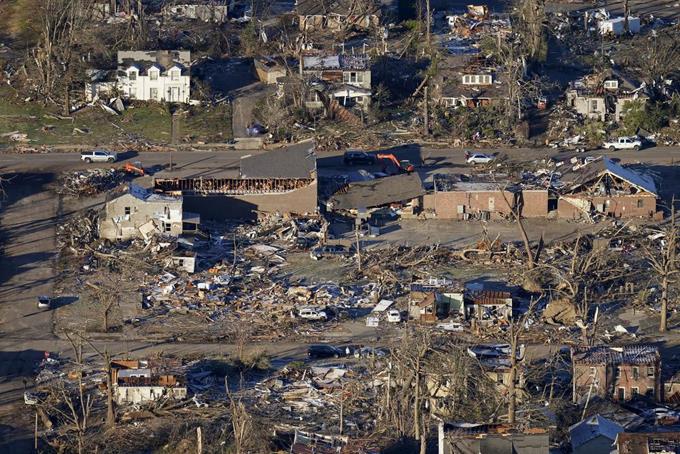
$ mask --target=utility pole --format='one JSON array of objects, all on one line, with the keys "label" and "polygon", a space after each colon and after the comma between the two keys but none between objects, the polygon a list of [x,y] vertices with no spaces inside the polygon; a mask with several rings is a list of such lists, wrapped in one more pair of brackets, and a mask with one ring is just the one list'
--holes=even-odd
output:
[{"label": "utility pole", "polygon": [[432,53],[431,52],[431,15],[430,0],[426,0],[426,42],[428,54]]},{"label": "utility pole", "polygon": [[172,171],[173,169],[173,152],[174,148],[177,144],[177,139],[179,132],[179,115],[177,111],[173,110],[171,118],[171,145],[172,145],[170,153],[170,163],[169,170]]},{"label": "utility pole", "polygon": [[424,88],[424,101],[423,99],[424,107],[423,119],[424,123],[424,135],[429,135],[429,117],[428,106],[429,90],[427,84]]},{"label": "utility pole", "polygon": [[357,261],[358,269],[361,273],[362,269],[361,252],[359,234],[359,225],[360,221],[358,220],[359,219],[355,220],[355,235],[357,254]]},{"label": "utility pole", "polygon": [[341,386],[340,402],[339,409],[339,435],[342,435],[344,430],[344,402],[345,398],[344,393],[344,382]]},{"label": "utility pole", "polygon": [[35,413],[34,433],[34,449],[36,453],[38,450],[38,416],[37,409]]}]

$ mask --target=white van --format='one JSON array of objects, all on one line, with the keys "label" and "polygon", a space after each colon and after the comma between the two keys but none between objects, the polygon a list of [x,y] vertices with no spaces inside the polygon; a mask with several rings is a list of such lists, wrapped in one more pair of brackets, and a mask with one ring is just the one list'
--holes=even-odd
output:
[{"label": "white van", "polygon": [[392,309],[388,311],[387,316],[387,321],[391,323],[400,323],[402,320],[402,316],[400,311],[396,309]]},{"label": "white van", "polygon": [[324,321],[328,320],[328,315],[326,311],[319,307],[313,306],[306,306],[299,309],[299,317],[310,320],[322,320]]}]

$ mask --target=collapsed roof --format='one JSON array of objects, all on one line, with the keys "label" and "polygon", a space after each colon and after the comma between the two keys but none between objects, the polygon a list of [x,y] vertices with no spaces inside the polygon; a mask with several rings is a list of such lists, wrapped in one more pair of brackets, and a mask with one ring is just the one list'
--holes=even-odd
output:
[{"label": "collapsed roof", "polygon": [[381,10],[379,4],[372,0],[364,0],[360,1],[348,0],[297,0],[296,12],[300,15],[310,16],[311,15],[362,15],[369,14],[380,15]]},{"label": "collapsed roof", "polygon": [[602,345],[591,347],[575,347],[572,351],[572,362],[575,364],[598,365],[638,364],[642,365],[655,363],[660,359],[658,347],[650,345],[631,345],[620,347],[615,347]]},{"label": "collapsed roof", "polygon": [[624,167],[605,157],[600,160],[592,162],[578,171],[569,172],[562,175],[560,179],[566,186],[566,192],[574,192],[585,185],[596,182],[606,175],[612,176],[626,182],[639,191],[657,195],[657,189],[654,180],[649,176],[641,173],[629,168]]},{"label": "collapsed roof", "polygon": [[317,56],[313,55],[303,56],[303,70],[365,70],[369,68],[369,58],[364,55],[344,55],[321,56]]},{"label": "collapsed roof", "polygon": [[393,203],[408,201],[425,194],[422,184],[422,180],[418,174],[414,173],[412,174],[405,174],[354,183],[349,184],[330,198],[329,203],[336,209],[346,210],[377,207]]}]

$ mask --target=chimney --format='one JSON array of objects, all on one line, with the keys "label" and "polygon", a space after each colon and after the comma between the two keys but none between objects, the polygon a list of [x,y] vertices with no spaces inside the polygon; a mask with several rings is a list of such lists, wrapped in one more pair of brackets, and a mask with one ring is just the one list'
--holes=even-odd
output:
[{"label": "chimney", "polygon": [[156,61],[162,66],[166,69],[173,66],[173,56],[171,51],[163,50],[159,50],[156,54]]}]

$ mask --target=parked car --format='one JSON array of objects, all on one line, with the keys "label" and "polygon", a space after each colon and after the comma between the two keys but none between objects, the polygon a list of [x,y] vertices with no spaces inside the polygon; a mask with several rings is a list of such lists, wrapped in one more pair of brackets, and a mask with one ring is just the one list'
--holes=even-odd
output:
[{"label": "parked car", "polygon": [[464,326],[460,323],[449,321],[450,322],[445,322],[439,323],[435,326],[439,329],[450,332],[463,332],[464,330]]},{"label": "parked car", "polygon": [[343,157],[343,161],[345,165],[371,165],[377,162],[375,155],[367,152],[361,151],[346,151]]},{"label": "parked car", "polygon": [[315,248],[310,251],[310,257],[315,260],[318,260],[324,257],[333,256],[347,256],[351,253],[345,246],[341,245],[326,245]]},{"label": "parked car", "polygon": [[333,346],[324,344],[318,344],[309,346],[307,354],[310,359],[335,358],[343,357],[343,351]]},{"label": "parked car", "polygon": [[325,321],[329,319],[328,312],[319,307],[313,306],[305,306],[299,309],[299,317],[310,320],[321,320]]},{"label": "parked car", "polygon": [[391,323],[398,323],[402,321],[402,315],[400,311],[396,309],[390,309],[387,313],[387,321]]},{"label": "parked car", "polygon": [[50,297],[46,296],[39,296],[37,301],[37,305],[38,309],[44,310],[48,310],[50,309],[52,304],[51,299]]},{"label": "parked car", "polygon": [[26,391],[24,393],[24,403],[27,405],[37,405],[43,401],[45,401],[44,400],[46,396],[44,393],[34,393]]},{"label": "parked car", "polygon": [[480,164],[488,164],[494,160],[494,156],[486,154],[480,153],[466,153],[466,163],[475,165]]},{"label": "parked car", "polygon": [[355,351],[354,354],[355,358],[376,357],[384,357],[388,355],[390,351],[385,348],[376,348],[368,346],[369,347],[363,347]]},{"label": "parked car", "polygon": [[100,150],[95,150],[93,151],[81,152],[81,160],[88,163],[97,162],[105,162],[112,163],[117,160],[117,154],[106,151]]},{"label": "parked car", "polygon": [[629,137],[622,137],[609,141],[603,143],[603,148],[613,151],[620,149],[627,149],[640,150],[642,147],[642,141],[638,137],[633,136]]}]

